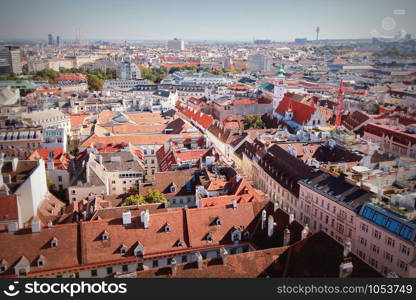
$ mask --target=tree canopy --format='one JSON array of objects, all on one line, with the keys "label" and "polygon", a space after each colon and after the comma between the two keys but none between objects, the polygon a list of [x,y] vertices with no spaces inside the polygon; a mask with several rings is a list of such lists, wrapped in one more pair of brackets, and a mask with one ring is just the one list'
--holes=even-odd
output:
[{"label": "tree canopy", "polygon": [[143,204],[156,203],[160,203],[165,202],[168,200],[167,199],[160,191],[156,190],[149,190],[145,196],[141,196],[137,194],[131,195],[127,197],[123,203],[124,206],[131,205]]},{"label": "tree canopy", "polygon": [[244,125],[244,129],[262,129],[264,126],[264,124],[259,115],[248,115],[244,117],[243,121]]}]

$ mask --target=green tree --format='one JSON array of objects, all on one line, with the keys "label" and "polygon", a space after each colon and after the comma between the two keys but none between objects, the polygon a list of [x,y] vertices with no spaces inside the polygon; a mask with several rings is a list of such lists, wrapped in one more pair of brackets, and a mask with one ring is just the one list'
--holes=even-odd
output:
[{"label": "green tree", "polygon": [[248,115],[243,118],[244,129],[262,129],[264,126],[264,124],[259,115]]},{"label": "green tree", "polygon": [[130,195],[124,200],[123,205],[123,206],[134,205],[140,204],[144,204],[146,203],[143,196],[137,195]]},{"label": "green tree", "polygon": [[98,77],[99,76],[92,74],[88,74],[87,77],[88,88],[91,90],[97,91],[102,90],[103,86],[103,80]]},{"label": "green tree", "polygon": [[147,194],[144,198],[145,202],[148,203],[157,203],[166,202],[167,200],[167,199],[160,191],[156,190],[149,190]]}]

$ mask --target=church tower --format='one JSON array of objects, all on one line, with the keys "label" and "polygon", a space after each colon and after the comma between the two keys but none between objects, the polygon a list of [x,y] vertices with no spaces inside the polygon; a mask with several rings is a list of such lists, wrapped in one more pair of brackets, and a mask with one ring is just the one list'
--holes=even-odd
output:
[{"label": "church tower", "polygon": [[280,103],[280,102],[283,98],[285,93],[284,80],[285,79],[283,66],[281,65],[279,68],[277,75],[277,81],[274,86],[274,90],[273,107],[273,114],[275,114],[276,110]]}]

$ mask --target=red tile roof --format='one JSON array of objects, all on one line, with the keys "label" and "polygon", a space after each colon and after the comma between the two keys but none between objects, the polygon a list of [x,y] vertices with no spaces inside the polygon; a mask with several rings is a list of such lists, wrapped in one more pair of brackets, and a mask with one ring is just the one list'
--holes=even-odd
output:
[{"label": "red tile roof", "polygon": [[0,196],[0,222],[4,221],[8,221],[17,220],[18,218],[18,214],[17,199],[16,195],[4,195]]},{"label": "red tile roof", "polygon": [[284,116],[286,111],[292,110],[294,115],[293,119],[296,123],[301,124],[307,123],[311,118],[315,111],[315,107],[312,102],[312,104],[306,104],[298,101],[294,99],[294,95],[290,93],[286,93],[276,110],[279,114]]},{"label": "red tile roof", "polygon": [[186,116],[201,125],[203,128],[208,129],[209,127],[213,122],[214,121],[212,117],[198,110],[186,107],[182,107],[182,106],[178,104],[177,107],[179,111],[180,111]]},{"label": "red tile roof", "polygon": [[[36,160],[40,158],[42,158],[45,162],[46,165],[48,161],[53,160],[54,162],[54,168],[56,169],[60,169],[67,170],[70,161],[73,157],[72,155],[67,152],[64,152],[63,149],[37,149],[26,159],[31,160]],[[50,153],[53,153],[53,159],[50,155]]]},{"label": "red tile roof", "polygon": [[85,119],[86,119],[92,115],[90,114],[77,114],[73,115],[69,115],[70,119],[71,128],[73,129],[76,128],[80,128],[84,123]]}]

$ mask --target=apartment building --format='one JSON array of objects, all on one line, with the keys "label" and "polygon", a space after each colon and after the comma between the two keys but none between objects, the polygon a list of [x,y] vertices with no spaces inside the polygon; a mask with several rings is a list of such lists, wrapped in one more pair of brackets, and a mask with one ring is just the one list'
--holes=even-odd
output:
[{"label": "apartment building", "polygon": [[413,262],[415,257],[415,234],[416,226],[411,217],[407,218],[403,215],[395,212],[389,204],[375,200],[376,195],[351,183],[345,178],[336,176],[320,171],[312,172],[306,179],[299,181],[300,191],[298,210],[299,222],[310,227],[314,230],[322,230],[343,245],[348,240],[352,245],[352,252],[385,276],[389,276],[393,273],[401,277],[414,277],[416,269]]}]

